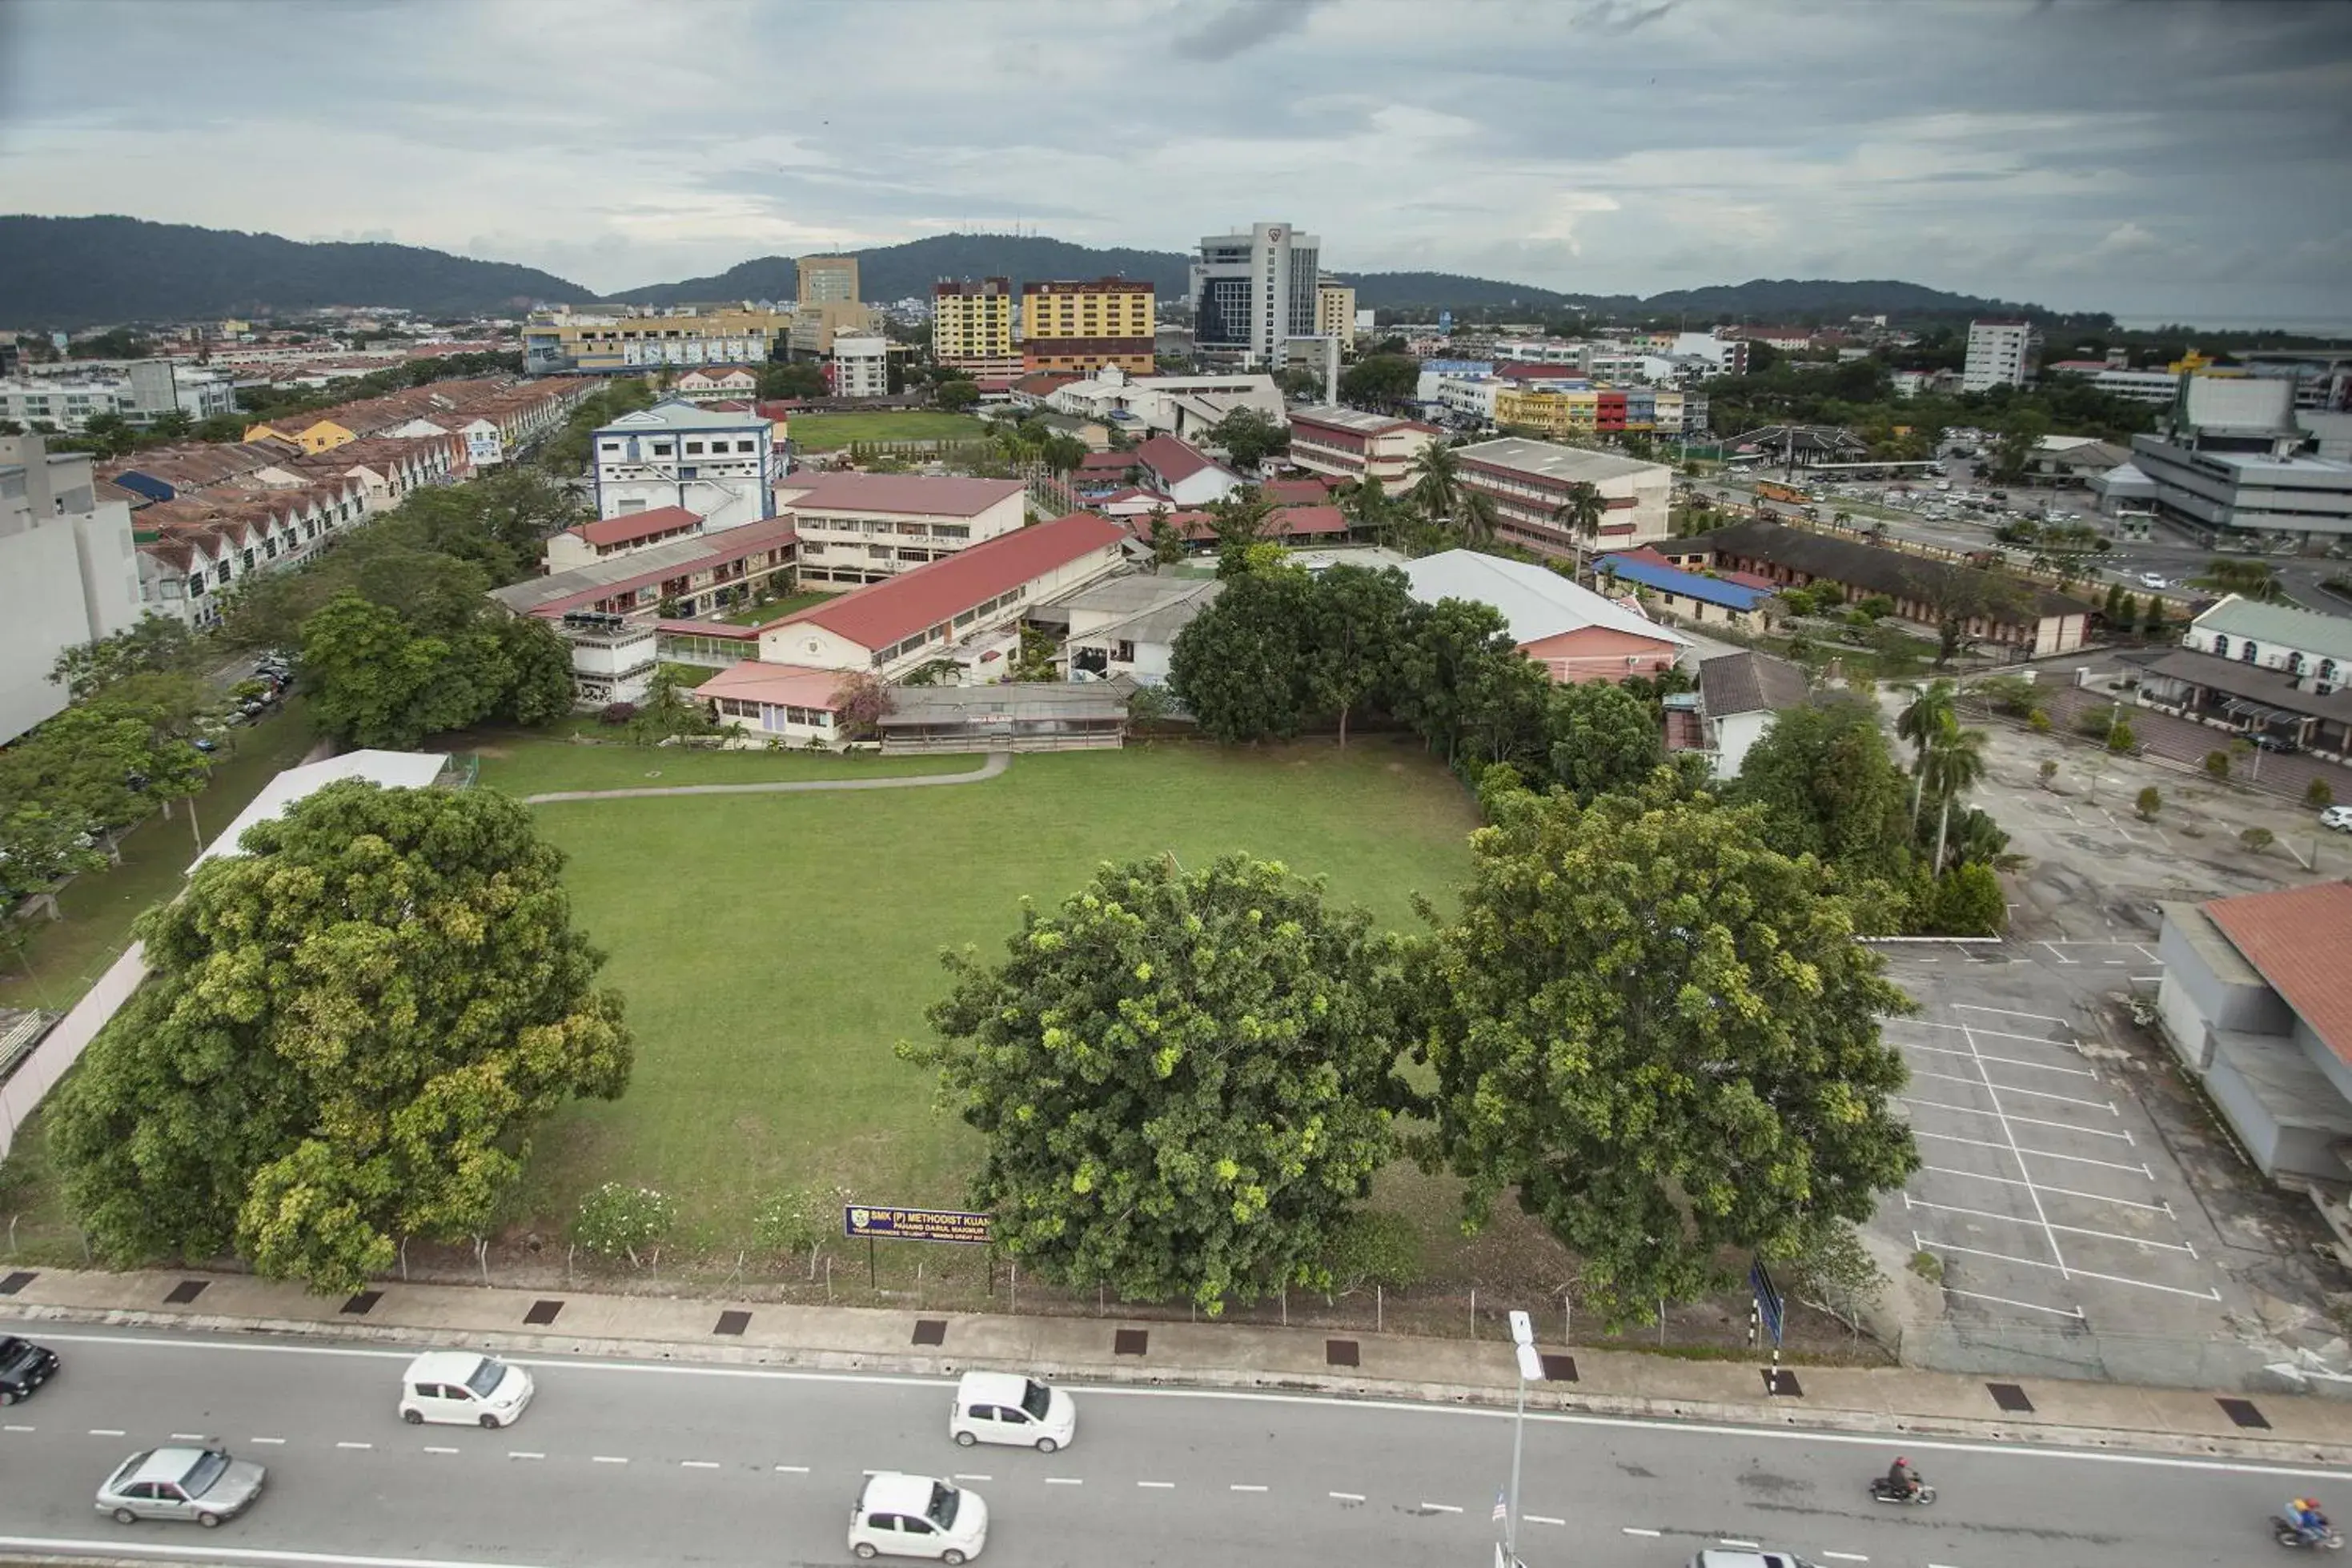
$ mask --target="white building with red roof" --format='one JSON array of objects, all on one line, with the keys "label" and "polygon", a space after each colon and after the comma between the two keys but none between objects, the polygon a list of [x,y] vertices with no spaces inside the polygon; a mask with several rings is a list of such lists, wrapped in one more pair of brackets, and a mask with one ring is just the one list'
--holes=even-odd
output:
[{"label": "white building with red roof", "polygon": [[1150,487],[1180,507],[1199,507],[1229,496],[1245,482],[1237,475],[1217,464],[1196,448],[1171,435],[1157,435],[1141,443],[1129,455],[1145,476]]},{"label": "white building with red roof", "polygon": [[1020,530],[1025,520],[1024,486],[1017,480],[846,473],[793,477],[774,490],[778,510],[793,520],[800,545],[800,580],[803,585],[843,588],[879,583],[911,568],[945,559],[978,544]]},{"label": "white building with red roof", "polygon": [[1422,422],[1339,407],[1317,406],[1297,409],[1289,414],[1289,463],[1312,474],[1343,481],[1378,480],[1390,495],[1408,491],[1416,478],[1412,465],[1422,453],[1444,438],[1438,427]]},{"label": "white building with red roof", "polygon": [[543,545],[543,570],[550,573],[561,572],[615,556],[630,554],[703,532],[702,516],[683,507],[668,507],[626,516],[586,522],[563,530],[549,538]]}]

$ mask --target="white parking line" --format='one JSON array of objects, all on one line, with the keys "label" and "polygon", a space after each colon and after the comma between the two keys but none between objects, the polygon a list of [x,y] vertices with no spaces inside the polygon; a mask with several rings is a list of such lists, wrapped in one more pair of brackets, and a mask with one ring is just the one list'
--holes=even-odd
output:
[{"label": "white parking line", "polygon": [[626,1465],[629,1461],[626,1457],[605,1456],[593,1456],[592,1462],[603,1464]]},{"label": "white parking line", "polygon": [[[2100,1076],[2096,1070],[2026,1060],[1983,1054],[1981,1059],[1996,1064],[2018,1066],[2028,1069],[2096,1079]],[[1901,1049],[1933,1052],[1964,1058],[1973,1055],[1969,1051],[1910,1041],[1898,1041]],[[1965,1030],[1962,1026],[1936,1024],[1927,1026],[1981,1035],[1988,1038],[1994,1037],[1996,1031]],[[2032,1040],[2038,1043],[2054,1045],[2058,1042],[2039,1040],[2032,1037],[2009,1035],[1999,1038]],[[1914,1024],[1919,1020],[1903,1020]]]},{"label": "white parking line", "polygon": [[[2068,1279],[2087,1279],[2145,1289],[2195,1300],[2218,1301],[2222,1299],[2217,1289],[2210,1288],[2200,1291],[2069,1267],[2062,1270]],[[1961,1246],[1938,1240],[1929,1240],[1924,1243],[1926,1247],[1961,1254],[1983,1257],[2056,1271],[2061,1270],[2058,1264]]]},{"label": "white parking line", "polygon": [[2074,965],[2079,961],[2068,958],[2053,944],[2044,940],[2041,945],[2049,949],[2057,962],[2062,965]]},{"label": "white parking line", "polygon": [[34,1433],[37,1429],[34,1426],[11,1424],[0,1429],[9,1433]]},{"label": "white parking line", "polygon": [[196,1433],[172,1433],[171,1437],[173,1442],[202,1442],[208,1434]]},{"label": "white parking line", "polygon": [[[2000,1120],[2006,1128],[2011,1124],[2038,1126],[2132,1144],[2136,1141],[2128,1131],[2111,1132],[2082,1127],[2073,1124],[2020,1116],[2007,1116],[1997,1109],[1987,1110],[1918,1100],[1905,1096],[1895,1096],[1900,1103],[1922,1108],[1933,1109],[1981,1117],[1991,1117]],[[2001,1145],[1990,1145],[1994,1147],[2005,1146]]]},{"label": "white parking line", "polygon": [[531,1461],[543,1460],[545,1457],[544,1452],[531,1451],[509,1451],[508,1458],[511,1460]]},{"label": "white parking line", "polygon": [[1081,1478],[1047,1477],[1045,1484],[1053,1485],[1077,1486],[1084,1484]]},{"label": "white parking line", "polygon": [[[993,1475],[957,1473],[950,1478],[959,1481],[972,1482],[984,1482],[992,1481]],[[803,1473],[806,1473],[806,1467],[792,1467]]]},{"label": "white parking line", "polygon": [[1984,1012],[2005,1016],[2027,1018],[2063,1025],[2068,1024],[2069,1020],[2051,1015],[2043,1015],[2021,1010],[1973,1004],[1954,1003],[1954,1010],[1966,1010]]},{"label": "white parking line", "polygon": [[1920,1169],[1925,1173],[1987,1181],[2006,1185],[2035,1187],[2043,1193],[2173,1216],[2168,1200],[2153,1204],[2075,1189],[2062,1188],[2024,1179],[1923,1164]]},{"label": "white parking line", "polygon": [[124,1429],[102,1428],[93,1428],[89,1430],[89,1435],[95,1437],[119,1437],[126,1436]]},{"label": "white parking line", "polygon": [[262,1446],[282,1446],[287,1442],[286,1438],[274,1437],[255,1437],[248,1439],[251,1444]]},{"label": "white parking line", "polygon": [[1731,1538],[1720,1538],[1717,1544],[1725,1547],[1750,1551],[1761,1551],[1760,1543],[1748,1540]]},{"label": "white parking line", "polygon": [[1848,1553],[1823,1550],[1820,1554],[1825,1559],[1859,1563],[1866,1563],[1870,1560],[1866,1555]]},{"label": "white parking line", "polygon": [[1916,1079],[1927,1079],[1975,1085],[1982,1084],[1998,1092],[2029,1096],[2095,1110],[2103,1110],[2113,1115],[2121,1114],[2113,1101],[2100,1102],[2005,1084],[1988,1084],[1983,1078],[1932,1072],[1921,1071],[1911,1074]]},{"label": "white parking line", "polygon": [[[2027,1155],[2085,1165],[2138,1175],[2151,1181],[2155,1179],[2152,1170],[2145,1165],[2129,1165],[2029,1147],[2021,1150]],[[1979,1147],[2000,1149],[2010,1145],[1957,1135],[1939,1134],[1918,1129],[1914,1125],[1914,1137]]]},{"label": "white parking line", "polygon": [[[780,1465],[772,1467],[777,1473],[810,1474],[809,1467],[798,1465]],[[955,1478],[959,1479],[972,1479],[960,1476]]]},{"label": "white parking line", "polygon": [[[2038,1219],[1916,1199],[1905,1192],[1906,1207],[1963,1215],[1977,1218],[2037,1226],[2046,1229],[2183,1253],[2194,1260],[2197,1256],[2191,1244],[2158,1241],[2123,1234],[2066,1225]],[[2045,1189],[2029,1186],[2029,1190],[2038,1193]]]},{"label": "white parking line", "polygon": [[1632,1536],[1654,1539],[1660,1537],[1662,1533],[1660,1530],[1633,1527],[1621,1527],[1621,1532]]},{"label": "white parking line", "polygon": [[[1961,1290],[1955,1287],[1945,1286],[1946,1293],[1969,1299],[1988,1301],[2006,1306],[2070,1318],[2079,1322],[2087,1321],[2080,1308],[2063,1309]],[[1919,1239],[1915,1232],[1915,1246]]]}]

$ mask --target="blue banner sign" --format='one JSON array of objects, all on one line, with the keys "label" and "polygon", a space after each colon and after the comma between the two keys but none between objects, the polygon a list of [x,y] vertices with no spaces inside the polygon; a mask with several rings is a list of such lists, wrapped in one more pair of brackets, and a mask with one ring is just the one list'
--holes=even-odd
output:
[{"label": "blue banner sign", "polygon": [[851,1239],[876,1238],[981,1245],[992,1242],[992,1217],[988,1213],[879,1206],[846,1205],[844,1209],[845,1236]]},{"label": "blue banner sign", "polygon": [[1784,1301],[1769,1271],[1759,1258],[1751,1266],[1750,1283],[1758,1310],[1776,1348],[1781,1344],[1784,1322]]}]

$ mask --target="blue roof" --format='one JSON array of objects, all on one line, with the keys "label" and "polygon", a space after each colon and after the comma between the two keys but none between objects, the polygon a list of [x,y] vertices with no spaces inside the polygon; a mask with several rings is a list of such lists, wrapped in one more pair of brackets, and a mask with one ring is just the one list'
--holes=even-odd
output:
[{"label": "blue roof", "polygon": [[1737,612],[1747,612],[1771,596],[1767,591],[1747,587],[1682,570],[1608,554],[1594,563],[1596,571],[1611,573],[1622,581],[1685,596],[1701,602],[1714,603]]}]

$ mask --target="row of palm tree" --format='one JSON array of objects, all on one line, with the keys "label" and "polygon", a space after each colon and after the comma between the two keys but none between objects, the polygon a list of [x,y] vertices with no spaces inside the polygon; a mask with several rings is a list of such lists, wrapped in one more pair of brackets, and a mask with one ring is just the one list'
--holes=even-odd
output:
[{"label": "row of palm tree", "polygon": [[[1462,485],[1455,448],[1433,442],[1415,457],[1410,470],[1413,479],[1412,500],[1428,520],[1451,527],[1465,544],[1475,547],[1493,542],[1501,522],[1496,503],[1486,494]],[[1570,485],[1569,497],[1553,510],[1550,518],[1576,538],[1576,575],[1583,576],[1586,545],[1597,539],[1608,506],[1595,486],[1580,482]]]},{"label": "row of palm tree", "polygon": [[1925,800],[1931,794],[1938,804],[1939,813],[1932,874],[1941,875],[1953,804],[1984,779],[1988,767],[1985,731],[1961,727],[1957,711],[1958,686],[1952,680],[1940,678],[1924,685],[1901,688],[1910,699],[1897,716],[1897,737],[1913,744],[1915,785],[1912,816],[1915,833]]}]

